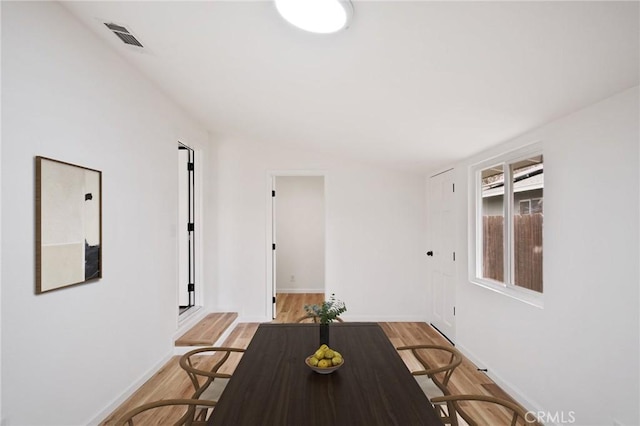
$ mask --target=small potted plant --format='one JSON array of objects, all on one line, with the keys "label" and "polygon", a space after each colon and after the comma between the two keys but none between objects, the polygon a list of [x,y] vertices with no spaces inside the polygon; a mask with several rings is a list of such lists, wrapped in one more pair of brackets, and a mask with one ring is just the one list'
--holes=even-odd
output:
[{"label": "small potted plant", "polygon": [[322,304],[305,305],[304,309],[308,316],[316,317],[319,321],[320,325],[320,344],[329,344],[329,324],[338,318],[343,313],[347,310],[346,306],[344,302],[335,298],[335,294],[331,294],[331,297],[327,300],[323,301]]}]

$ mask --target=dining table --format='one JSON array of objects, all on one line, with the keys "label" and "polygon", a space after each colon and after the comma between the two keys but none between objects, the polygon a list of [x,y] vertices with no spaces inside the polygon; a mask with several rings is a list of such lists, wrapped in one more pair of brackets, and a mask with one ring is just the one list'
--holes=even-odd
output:
[{"label": "dining table", "polygon": [[329,347],[339,352],[343,358],[342,366],[330,374],[320,374],[312,370],[304,361],[319,348],[319,324],[300,324],[264,323],[260,325],[238,364],[207,423],[211,426],[339,426],[407,426],[414,425],[427,426],[443,424],[429,401],[382,329],[377,323],[365,322],[331,323]]}]

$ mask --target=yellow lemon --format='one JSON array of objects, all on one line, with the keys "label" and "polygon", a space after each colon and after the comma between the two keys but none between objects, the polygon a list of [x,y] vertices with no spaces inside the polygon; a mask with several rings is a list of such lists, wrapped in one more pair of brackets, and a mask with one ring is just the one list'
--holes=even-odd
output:
[{"label": "yellow lemon", "polygon": [[326,345],[326,344],[322,344],[319,349],[320,350],[325,350],[330,348]]},{"label": "yellow lemon", "polygon": [[319,349],[315,352],[314,356],[319,359],[320,359],[324,358],[325,352],[325,350]]},{"label": "yellow lemon", "polygon": [[341,356],[336,356],[334,357],[333,357],[331,361],[332,361],[332,365],[335,366],[342,364],[343,360]]},{"label": "yellow lemon", "polygon": [[327,359],[322,359],[318,362],[317,366],[320,368],[327,368],[332,367],[332,363],[331,360]]},{"label": "yellow lemon", "polygon": [[334,350],[333,353],[334,351],[334,357],[342,357],[342,356],[339,352]]},{"label": "yellow lemon", "polygon": [[330,349],[328,349],[324,351],[324,358],[331,359],[335,356],[334,353],[334,351]]},{"label": "yellow lemon", "polygon": [[310,358],[309,357],[308,364],[312,366],[317,366],[319,361],[315,356]]}]

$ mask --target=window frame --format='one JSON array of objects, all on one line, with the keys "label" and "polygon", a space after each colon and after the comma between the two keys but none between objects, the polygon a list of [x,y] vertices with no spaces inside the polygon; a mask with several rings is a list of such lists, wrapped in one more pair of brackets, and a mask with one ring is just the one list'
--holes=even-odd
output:
[{"label": "window frame", "polygon": [[[506,153],[491,157],[473,164],[469,168],[469,222],[471,230],[469,234],[469,279],[471,283],[539,308],[544,308],[544,286],[542,293],[515,285],[513,281],[515,276],[513,215],[515,207],[513,196],[513,177],[511,168],[512,164],[537,155],[544,155],[541,142],[537,142]],[[482,171],[489,168],[502,166],[505,174],[504,183],[503,211],[505,225],[503,242],[504,262],[504,283],[488,278],[483,278],[483,254],[482,209]]]}]

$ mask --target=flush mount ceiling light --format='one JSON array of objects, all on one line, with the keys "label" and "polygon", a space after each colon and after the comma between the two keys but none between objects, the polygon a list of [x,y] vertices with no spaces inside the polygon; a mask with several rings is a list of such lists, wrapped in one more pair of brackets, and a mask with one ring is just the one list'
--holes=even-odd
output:
[{"label": "flush mount ceiling light", "polygon": [[293,25],[306,31],[317,33],[333,33],[348,27],[352,16],[353,10],[351,3],[347,0],[275,0],[275,4],[278,11],[283,18]]}]

